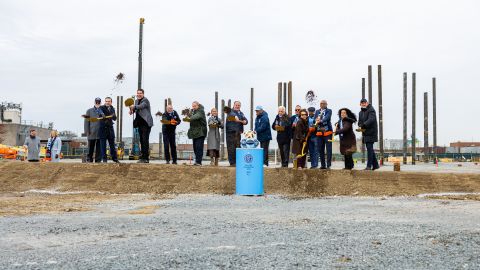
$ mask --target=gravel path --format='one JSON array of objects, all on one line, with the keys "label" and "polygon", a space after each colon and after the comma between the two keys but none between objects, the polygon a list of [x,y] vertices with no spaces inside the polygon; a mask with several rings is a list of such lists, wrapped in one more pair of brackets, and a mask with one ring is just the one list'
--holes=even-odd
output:
[{"label": "gravel path", "polygon": [[179,268],[197,269],[226,268],[263,269],[270,268],[283,269],[302,268],[379,269],[480,269],[480,203],[473,201],[449,201],[418,198],[368,198],[334,197],[315,199],[293,200],[275,196],[261,197],[249,197],[202,195],[182,195],[172,199],[156,200],[149,199],[98,203],[94,211],[47,215],[0,218],[0,269],[156,269]]}]

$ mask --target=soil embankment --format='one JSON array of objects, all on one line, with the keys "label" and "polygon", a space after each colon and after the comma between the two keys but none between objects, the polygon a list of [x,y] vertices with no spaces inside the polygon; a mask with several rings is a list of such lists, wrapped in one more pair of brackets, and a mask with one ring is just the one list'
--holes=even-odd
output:
[{"label": "soil embankment", "polygon": [[[24,192],[31,190],[52,190],[64,192],[78,191],[83,192],[89,191],[116,194],[146,193],[151,194],[189,194],[193,193],[216,194],[233,194],[235,190],[235,168],[225,167],[197,167],[182,165],[144,164],[92,164],[70,163],[45,163],[35,164],[20,162],[5,162],[0,162],[0,193]],[[429,193],[462,192],[476,193],[480,191],[480,174],[470,174],[411,172],[384,172],[331,170],[327,171],[315,170],[305,170],[299,171],[288,169],[266,168],[265,173],[265,194],[273,194],[300,197],[309,197],[343,195],[368,196],[408,196]]]}]

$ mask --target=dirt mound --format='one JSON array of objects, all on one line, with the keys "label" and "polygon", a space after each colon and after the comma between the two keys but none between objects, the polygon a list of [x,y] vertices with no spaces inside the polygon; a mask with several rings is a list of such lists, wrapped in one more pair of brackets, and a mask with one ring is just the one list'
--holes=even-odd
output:
[{"label": "dirt mound", "polygon": [[[95,191],[113,194],[147,193],[152,194],[182,194],[195,193],[218,194],[233,194],[235,190],[235,168],[205,166],[201,167],[155,164],[93,164],[71,163],[42,163],[36,164],[20,162],[14,162],[2,161],[0,165],[0,193],[22,192],[34,189],[39,190],[74,191]],[[304,196],[309,197],[339,195],[378,196],[416,195],[425,193],[448,192],[480,192],[480,174],[474,174],[391,172],[327,170],[297,170],[278,168],[266,168],[265,173],[265,193],[270,194],[276,194],[288,196]]]}]

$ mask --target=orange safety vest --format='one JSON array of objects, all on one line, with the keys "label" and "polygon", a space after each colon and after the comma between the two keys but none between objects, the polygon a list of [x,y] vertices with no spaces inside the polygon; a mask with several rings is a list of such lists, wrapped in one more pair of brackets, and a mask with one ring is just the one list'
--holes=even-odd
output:
[{"label": "orange safety vest", "polygon": [[317,131],[316,136],[330,136],[334,133],[331,131],[326,131],[324,132],[318,132]]}]

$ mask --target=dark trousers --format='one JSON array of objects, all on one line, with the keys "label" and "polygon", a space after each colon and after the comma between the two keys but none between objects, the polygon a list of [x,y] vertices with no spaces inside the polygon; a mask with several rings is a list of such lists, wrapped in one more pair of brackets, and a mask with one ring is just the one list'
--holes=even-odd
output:
[{"label": "dark trousers", "polygon": [[290,151],[290,142],[289,142],[281,144],[282,143],[278,143],[278,146],[280,154],[282,167],[288,167]]},{"label": "dark trousers", "polygon": [[297,158],[297,168],[305,168],[306,160],[306,155],[303,156],[299,158]]},{"label": "dark trousers", "polygon": [[[319,136],[318,139],[319,150],[321,165],[322,168],[331,167],[332,153],[332,142],[327,141],[331,139],[331,136]],[[327,153],[327,160],[325,163],[325,148]]]},{"label": "dark trousers", "polygon": [[112,159],[112,160],[116,161],[118,160],[117,153],[115,146],[115,137],[113,136],[109,136],[109,137],[100,139],[101,143],[101,155],[104,162],[107,162],[108,159],[106,151],[107,147],[107,140],[109,145],[110,151],[110,155]]},{"label": "dark trousers", "polygon": [[374,149],[373,147],[374,143],[365,143],[367,151],[367,168],[374,169],[380,168],[379,167],[379,166]]},{"label": "dark trousers", "polygon": [[140,138],[141,152],[141,159],[145,160],[149,160],[149,137],[151,129],[151,127],[143,125],[139,125],[138,128]]},{"label": "dark trousers", "polygon": [[269,157],[268,153],[269,145],[270,141],[268,140],[266,141],[260,142],[260,145],[264,152],[264,165],[267,165],[268,166]]},{"label": "dark trousers", "polygon": [[202,137],[201,137],[193,139],[193,148],[195,156],[195,163],[200,164],[202,163],[203,156],[204,144],[205,136],[204,136]]},{"label": "dark trousers", "polygon": [[241,137],[239,133],[229,132],[231,133],[226,133],[226,140],[227,146],[228,158],[230,165],[235,165],[236,163],[236,148],[239,148],[240,146],[240,141]]},{"label": "dark trousers", "polygon": [[87,156],[87,162],[93,162],[93,155],[95,151],[95,162],[101,162],[101,144],[100,139],[95,139],[93,140],[88,140],[88,146],[89,150]]},{"label": "dark trousers", "polygon": [[173,162],[177,162],[177,155],[175,137],[175,131],[171,132],[172,131],[166,131],[162,133],[164,148],[164,152],[165,160],[168,161],[173,160]]},{"label": "dark trousers", "polygon": [[317,168],[318,166],[318,150],[319,152],[318,145],[318,138],[315,136],[310,136],[308,142],[308,148],[310,157],[311,167],[313,168]]},{"label": "dark trousers", "polygon": [[354,168],[354,164],[353,157],[350,153],[349,155],[344,155],[345,169],[349,169],[350,170]]}]

